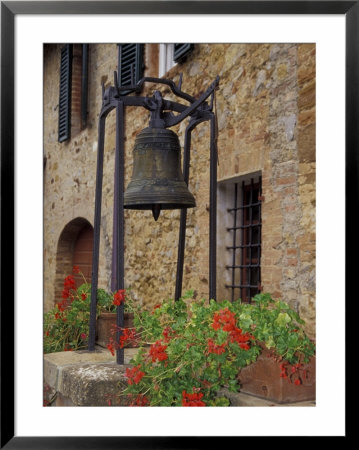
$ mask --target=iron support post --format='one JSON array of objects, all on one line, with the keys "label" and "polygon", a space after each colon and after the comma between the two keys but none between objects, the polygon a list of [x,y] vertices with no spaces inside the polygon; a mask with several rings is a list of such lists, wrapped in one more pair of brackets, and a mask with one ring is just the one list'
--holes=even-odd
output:
[{"label": "iron support post", "polygon": [[217,210],[217,166],[218,160],[216,140],[216,118],[214,114],[212,114],[210,120],[210,200],[210,217],[209,222],[210,222],[209,251],[209,298],[216,300],[216,250]]},{"label": "iron support post", "polygon": [[[175,296],[175,300],[177,300],[181,297],[182,293],[183,273],[184,259],[185,243],[186,221],[187,217],[187,209],[183,208],[180,212],[180,221],[179,238],[178,249],[177,266],[176,279]],[[204,121],[204,119],[190,121],[190,122],[185,131],[184,145],[183,162],[183,174],[184,180],[187,186],[189,182],[190,154],[191,142],[191,134],[194,128],[200,123]]]},{"label": "iron support post", "polygon": [[99,254],[100,234],[101,213],[102,195],[103,167],[105,130],[105,116],[100,114],[98,133],[98,146],[97,165],[96,182],[95,203],[94,226],[93,253],[92,263],[91,292],[90,315],[88,351],[95,351],[96,327],[97,290],[98,282]]},{"label": "iron support post", "polygon": [[[176,279],[175,296],[175,300],[177,300],[181,297],[182,293],[183,269],[184,260],[185,240],[186,223],[187,215],[187,208],[180,209],[180,219],[179,240],[178,247],[177,268]],[[187,186],[189,181],[190,152],[191,138],[191,133],[192,129],[188,126],[185,132],[184,146],[183,163],[183,172],[184,180]]]},{"label": "iron support post", "polygon": [[[118,101],[116,108],[116,139],[115,162],[115,177],[114,200],[113,241],[113,251],[112,282],[112,292],[116,291],[120,289],[124,289],[124,105],[122,101]],[[122,330],[124,326],[124,303],[117,307],[117,321],[116,342],[118,343],[122,334]],[[118,364],[124,364],[124,348],[116,348],[116,360]]]}]

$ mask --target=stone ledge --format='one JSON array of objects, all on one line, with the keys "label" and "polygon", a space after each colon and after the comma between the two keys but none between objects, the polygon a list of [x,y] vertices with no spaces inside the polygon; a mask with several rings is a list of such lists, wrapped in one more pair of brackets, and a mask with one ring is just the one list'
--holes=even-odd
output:
[{"label": "stone ledge", "polygon": [[82,351],[68,352],[61,352],[44,355],[44,383],[47,388],[45,399],[50,402],[54,406],[107,406],[110,398],[115,397],[119,390],[121,385],[126,385],[126,380],[124,373],[130,361],[137,351],[137,349],[125,349],[124,355],[125,365],[117,365],[115,359],[107,349],[97,347],[95,352]]},{"label": "stone ledge", "polygon": [[89,364],[69,366],[64,368],[62,372],[61,383],[58,390],[65,399],[69,399],[75,406],[108,406],[108,401],[117,397],[119,391],[123,389],[127,386],[127,379],[125,376],[125,370],[130,365],[118,365],[114,362],[109,364]]}]

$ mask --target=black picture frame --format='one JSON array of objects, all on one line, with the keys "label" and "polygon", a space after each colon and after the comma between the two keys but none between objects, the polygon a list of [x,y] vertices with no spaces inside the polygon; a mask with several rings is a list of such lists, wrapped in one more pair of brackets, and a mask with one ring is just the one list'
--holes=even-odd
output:
[{"label": "black picture frame", "polygon": [[[19,14],[190,14],[250,14],[333,14],[346,15],[346,124],[345,223],[346,242],[345,255],[346,268],[355,267],[354,254],[358,248],[358,237],[356,221],[352,218],[352,212],[358,204],[358,162],[359,134],[357,129],[359,102],[359,1],[198,1],[191,1],[41,1],[1,1],[1,211],[0,215],[1,233],[1,389],[1,437],[0,448],[13,449],[94,449],[137,448],[197,448],[210,445],[225,444],[226,437],[140,437],[20,437],[14,435],[15,412],[14,407],[14,323],[11,319],[14,315],[14,223],[14,60],[14,24],[15,16]],[[350,271],[346,270],[346,300],[351,294],[354,285],[350,281]],[[349,431],[347,426],[345,437],[349,437]]]}]

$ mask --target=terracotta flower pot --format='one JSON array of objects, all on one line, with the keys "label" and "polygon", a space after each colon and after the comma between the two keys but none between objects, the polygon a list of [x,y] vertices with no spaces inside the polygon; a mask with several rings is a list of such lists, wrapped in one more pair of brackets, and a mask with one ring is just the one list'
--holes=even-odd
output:
[{"label": "terracotta flower pot", "polygon": [[[316,387],[315,370],[315,357],[311,358],[309,363],[300,367],[299,371],[292,374],[291,369],[292,366],[288,365],[286,370],[288,377],[280,377],[281,372],[280,363],[273,360],[272,353],[265,348],[255,363],[253,363],[241,370],[238,376],[241,392],[249,394],[279,403],[290,403],[294,402],[315,400]],[[295,380],[300,378],[300,384],[295,384]]]},{"label": "terracotta flower pot", "polygon": [[[101,346],[106,348],[108,343],[109,343],[110,337],[114,338],[114,336],[111,331],[112,331],[114,326],[116,325],[117,317],[116,313],[101,313],[97,320],[96,329],[96,341],[97,345]],[[133,322],[134,317],[133,313],[124,313],[124,328],[130,328],[134,327]],[[131,347],[132,345],[130,344],[126,347]]]}]

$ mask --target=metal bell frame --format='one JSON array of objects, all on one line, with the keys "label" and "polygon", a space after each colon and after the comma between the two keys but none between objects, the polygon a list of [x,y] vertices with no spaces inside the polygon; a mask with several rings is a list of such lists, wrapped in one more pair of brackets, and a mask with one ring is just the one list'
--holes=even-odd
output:
[{"label": "metal bell frame", "polygon": [[[99,116],[95,203],[91,295],[88,351],[95,351],[97,294],[98,282],[99,256],[103,171],[105,132],[105,125],[107,116],[112,110],[116,109],[116,131],[114,187],[113,239],[111,288],[113,292],[124,288],[124,140],[125,106],[140,106],[150,111],[151,115],[149,126],[163,128],[173,127],[189,116],[190,118],[184,137],[183,176],[188,187],[190,160],[191,134],[194,128],[203,121],[210,121],[210,173],[209,224],[209,295],[210,299],[216,299],[216,218],[217,201],[216,197],[217,185],[217,122],[215,113],[213,109],[216,90],[219,84],[219,75],[198,99],[181,90],[182,80],[182,72],[177,86],[172,80],[150,77],[144,77],[135,84],[119,87],[117,73],[114,71],[114,85],[105,89],[102,83],[102,108]],[[175,301],[181,297],[182,288],[187,208],[180,209],[180,221],[176,279],[175,294]],[[164,99],[159,91],[155,91],[153,97],[148,97],[121,95],[121,92],[132,91],[140,93],[145,82],[167,85],[175,95],[189,102],[187,105]],[[119,330],[124,327],[124,303],[117,307],[117,326]],[[124,349],[116,349],[116,364],[124,364]],[[122,332],[117,330],[116,337],[118,343]],[[205,101],[210,97],[210,102]]]}]

